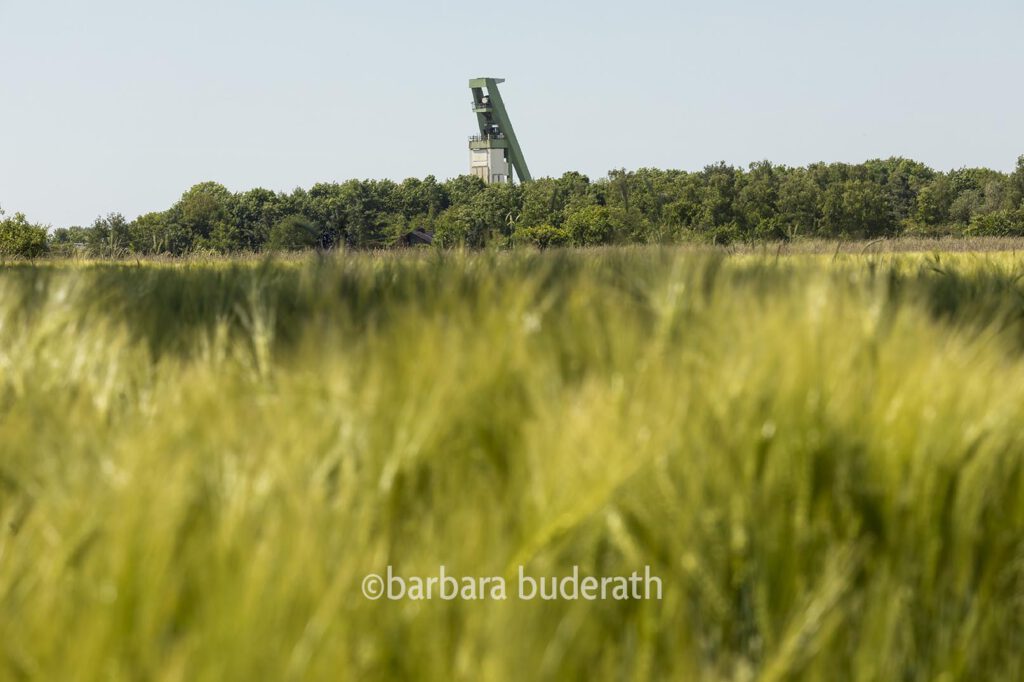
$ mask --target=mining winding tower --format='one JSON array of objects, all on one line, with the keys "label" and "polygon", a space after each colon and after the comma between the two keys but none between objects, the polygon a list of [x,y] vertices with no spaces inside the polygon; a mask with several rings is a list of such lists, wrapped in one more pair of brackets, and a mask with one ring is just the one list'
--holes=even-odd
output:
[{"label": "mining winding tower", "polygon": [[497,78],[475,78],[468,82],[473,95],[473,108],[478,120],[479,134],[471,137],[469,142],[471,174],[478,176],[488,183],[512,182],[512,169],[521,183],[530,181],[531,177],[497,85],[505,80]]}]

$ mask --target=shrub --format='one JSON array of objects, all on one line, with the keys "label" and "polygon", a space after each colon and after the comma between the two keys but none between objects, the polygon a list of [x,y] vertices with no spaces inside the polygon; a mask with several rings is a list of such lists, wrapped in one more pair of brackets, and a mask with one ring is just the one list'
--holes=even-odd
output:
[{"label": "shrub", "polygon": [[971,220],[967,233],[971,236],[1024,236],[1024,208],[1014,210],[1002,210],[974,216]]},{"label": "shrub", "polygon": [[[30,258],[35,258],[48,252],[47,234],[46,228],[28,222],[23,213],[16,213],[13,217],[0,220],[0,256]],[[4,215],[0,211],[0,216]]]},{"label": "shrub", "polygon": [[271,229],[269,243],[270,249],[279,250],[298,250],[315,248],[319,243],[319,234],[313,223],[303,216],[299,215],[291,215],[277,222]]},{"label": "shrub", "polygon": [[531,245],[542,248],[565,246],[569,243],[569,235],[565,230],[548,225],[537,225],[539,226],[517,228],[512,236],[513,243],[517,245]]},{"label": "shrub", "polygon": [[712,227],[702,232],[703,236],[708,242],[717,246],[727,246],[735,242],[741,241],[742,233],[738,225],[733,222]]},{"label": "shrub", "polygon": [[760,220],[754,228],[753,235],[756,240],[771,241],[787,241],[791,238],[791,234],[787,230],[781,219],[776,216]]}]

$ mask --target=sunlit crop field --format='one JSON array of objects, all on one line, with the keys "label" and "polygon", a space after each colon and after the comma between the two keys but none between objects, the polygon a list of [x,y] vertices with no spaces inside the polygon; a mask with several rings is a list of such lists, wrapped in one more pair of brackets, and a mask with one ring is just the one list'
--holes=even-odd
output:
[{"label": "sunlit crop field", "polygon": [[[577,251],[353,254],[269,260],[6,264],[0,271],[0,680],[425,680],[436,681],[691,680],[962,681],[1024,680],[1024,255],[1002,253],[744,253],[646,248]],[[360,587],[370,574],[437,575],[441,565],[452,575],[515,578],[520,566],[534,576],[620,576],[647,567],[663,581],[662,599],[369,599]]]}]

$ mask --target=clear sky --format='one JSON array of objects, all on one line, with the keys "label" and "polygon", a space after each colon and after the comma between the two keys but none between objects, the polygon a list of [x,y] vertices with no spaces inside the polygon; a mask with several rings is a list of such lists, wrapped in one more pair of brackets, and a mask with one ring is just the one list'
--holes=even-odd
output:
[{"label": "clear sky", "polygon": [[466,80],[476,76],[505,77],[502,93],[534,176],[578,170],[596,178],[617,167],[699,168],[721,160],[742,165],[761,158],[792,165],[903,155],[942,169],[973,165],[1009,170],[1024,151],[1024,6],[1022,0],[690,1],[649,0],[576,2],[529,0],[490,3],[465,1],[189,0],[0,0],[0,207],[55,226],[91,223],[96,216],[117,210],[128,216],[167,208],[194,183],[213,179],[236,191],[258,186],[279,190],[353,178],[449,177],[468,171],[467,136],[476,130]]}]

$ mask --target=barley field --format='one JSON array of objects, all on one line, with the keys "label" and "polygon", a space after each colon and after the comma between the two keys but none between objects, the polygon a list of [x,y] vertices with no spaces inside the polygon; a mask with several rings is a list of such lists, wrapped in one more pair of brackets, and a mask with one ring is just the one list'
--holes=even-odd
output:
[{"label": "barley field", "polygon": [[[577,251],[353,253],[273,259],[6,263],[0,274],[0,680],[388,680],[463,681],[664,680],[967,681],[1024,679],[1024,257],[1014,251],[894,253],[871,250],[801,253],[626,247]],[[391,568],[404,576],[499,576],[514,584],[519,566],[535,576],[620,576],[647,567],[663,581],[661,599],[370,599],[361,588],[365,577]]]}]

